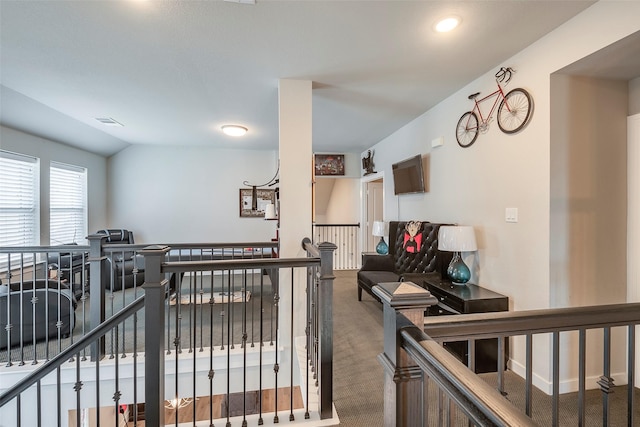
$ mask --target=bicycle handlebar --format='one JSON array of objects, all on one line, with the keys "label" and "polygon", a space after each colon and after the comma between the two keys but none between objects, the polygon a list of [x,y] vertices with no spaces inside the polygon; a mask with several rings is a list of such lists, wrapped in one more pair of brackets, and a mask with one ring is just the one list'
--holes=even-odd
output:
[{"label": "bicycle handlebar", "polygon": [[501,83],[504,82],[504,83],[508,83],[512,77],[512,73],[515,72],[511,67],[501,67],[499,71],[495,74],[496,80]]}]

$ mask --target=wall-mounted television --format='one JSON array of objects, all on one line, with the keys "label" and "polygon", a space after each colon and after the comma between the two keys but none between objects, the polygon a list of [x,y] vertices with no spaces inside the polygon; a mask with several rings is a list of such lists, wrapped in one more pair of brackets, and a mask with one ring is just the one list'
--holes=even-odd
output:
[{"label": "wall-mounted television", "polygon": [[425,192],[425,187],[422,158],[420,154],[392,165],[394,189],[394,194],[397,195],[402,194],[421,193]]}]

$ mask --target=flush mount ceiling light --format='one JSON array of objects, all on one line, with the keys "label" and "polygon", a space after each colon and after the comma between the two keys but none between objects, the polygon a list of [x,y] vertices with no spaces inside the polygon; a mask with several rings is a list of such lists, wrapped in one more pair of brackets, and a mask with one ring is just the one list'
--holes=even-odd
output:
[{"label": "flush mount ceiling light", "polygon": [[446,18],[442,19],[436,23],[434,27],[437,32],[448,32],[454,29],[458,26],[461,21],[459,17],[451,16]]},{"label": "flush mount ceiling light", "polygon": [[221,128],[223,132],[227,135],[232,136],[241,136],[245,135],[248,130],[246,127],[238,125],[223,125]]}]

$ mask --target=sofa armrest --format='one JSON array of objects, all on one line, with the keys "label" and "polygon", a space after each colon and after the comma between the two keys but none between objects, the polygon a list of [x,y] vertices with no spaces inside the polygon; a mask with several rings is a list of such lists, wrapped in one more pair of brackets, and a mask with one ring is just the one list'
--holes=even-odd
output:
[{"label": "sofa armrest", "polygon": [[389,271],[393,272],[395,269],[393,257],[390,255],[385,255],[363,254],[362,265],[361,271]]}]

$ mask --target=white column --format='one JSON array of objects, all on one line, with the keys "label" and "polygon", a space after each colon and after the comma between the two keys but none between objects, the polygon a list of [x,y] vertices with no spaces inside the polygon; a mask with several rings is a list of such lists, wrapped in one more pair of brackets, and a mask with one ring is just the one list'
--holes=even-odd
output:
[{"label": "white column", "polygon": [[[280,254],[281,258],[305,257],[301,244],[303,237],[311,237],[312,227],[312,81],[283,79],[279,83],[279,107],[280,207]],[[280,278],[282,312],[289,312],[291,301],[290,291],[291,277],[288,271],[282,271]],[[304,288],[306,277],[303,272],[295,278],[294,307],[306,307]],[[304,335],[305,326],[303,309],[294,311],[294,336]],[[290,318],[281,318],[281,328],[288,333],[291,323]]]}]

